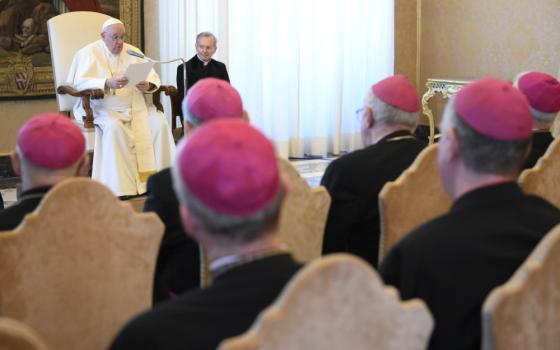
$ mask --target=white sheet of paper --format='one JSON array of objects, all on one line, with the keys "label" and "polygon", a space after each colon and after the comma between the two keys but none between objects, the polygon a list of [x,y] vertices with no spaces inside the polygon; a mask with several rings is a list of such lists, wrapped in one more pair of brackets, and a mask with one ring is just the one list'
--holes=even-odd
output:
[{"label": "white sheet of paper", "polygon": [[146,80],[153,66],[153,62],[145,62],[141,63],[134,63],[129,65],[124,75],[129,81],[128,86],[134,86],[140,82]]}]

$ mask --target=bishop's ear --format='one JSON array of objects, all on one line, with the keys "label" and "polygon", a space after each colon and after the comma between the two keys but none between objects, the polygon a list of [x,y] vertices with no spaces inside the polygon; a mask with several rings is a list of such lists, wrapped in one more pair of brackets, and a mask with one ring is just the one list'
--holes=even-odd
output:
[{"label": "bishop's ear", "polygon": [[196,241],[198,241],[197,237],[198,235],[198,223],[196,219],[192,214],[188,207],[184,204],[179,204],[179,212],[182,224],[183,227],[188,236],[192,238]]},{"label": "bishop's ear", "polygon": [[455,157],[459,156],[460,152],[460,150],[456,129],[451,127],[448,131],[448,147],[450,147],[453,156]]},{"label": "bishop's ear", "polygon": [[10,155],[10,156],[12,167],[16,175],[21,176],[22,172],[21,171],[21,160],[17,152],[13,151]]},{"label": "bishop's ear", "polygon": [[364,112],[365,114],[367,124],[368,128],[372,128],[374,126],[375,122],[373,111],[371,108],[366,108]]}]

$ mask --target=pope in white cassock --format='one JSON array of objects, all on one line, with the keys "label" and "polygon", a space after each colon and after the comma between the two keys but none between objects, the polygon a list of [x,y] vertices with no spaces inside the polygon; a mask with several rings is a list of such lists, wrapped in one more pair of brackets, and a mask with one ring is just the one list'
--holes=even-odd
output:
[{"label": "pope in white cassock", "polygon": [[[153,69],[145,80],[132,87],[124,74],[129,64],[146,62],[144,60],[127,54],[126,50],[141,51],[125,42],[125,27],[121,21],[111,18],[103,24],[100,40],[94,42],[79,50],[74,57],[67,81],[79,90],[90,89],[105,89],[105,98],[90,101],[96,127],[92,178],[101,182],[107,186],[118,196],[129,196],[146,193],[146,179],[153,173],[171,165],[175,150],[175,146],[171,131],[163,114],[152,105],[147,105],[144,94],[154,92],[159,88],[160,80]],[[80,99],[74,107],[74,115],[79,122],[84,113]]]}]

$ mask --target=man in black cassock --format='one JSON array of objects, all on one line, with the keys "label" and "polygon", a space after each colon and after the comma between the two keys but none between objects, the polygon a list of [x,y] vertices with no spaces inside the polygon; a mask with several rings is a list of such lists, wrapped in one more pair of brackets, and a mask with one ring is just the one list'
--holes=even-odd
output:
[{"label": "man in black cassock", "polygon": [[420,105],[415,87],[403,76],[393,76],[379,82],[368,89],[364,107],[361,112],[361,131],[364,148],[343,156],[333,161],[326,170],[321,183],[328,191],[332,200],[326,225],[323,246],[323,254],[339,252],[347,252],[360,256],[373,266],[377,266],[380,228],[378,201],[378,195],[385,183],[396,179],[414,160],[425,144],[412,134],[417,122]]},{"label": "man in black cassock", "polygon": [[429,349],[479,350],[481,340],[481,311],[484,300],[492,289],[506,282],[527,257],[547,232],[560,222],[560,211],[542,198],[524,194],[516,182],[531,140],[532,119],[526,97],[508,82],[492,79],[484,79],[467,85],[448,103],[441,126],[442,134],[438,150],[438,166],[444,187],[454,201],[449,212],[420,226],[402,239],[391,250],[381,264],[380,273],[386,283],[399,289],[402,299],[420,298],[426,302],[435,320],[435,328],[430,340]]},{"label": "man in black cassock", "polygon": [[197,35],[196,42],[196,55],[186,62],[187,70],[187,90],[184,89],[184,68],[182,64],[177,67],[177,86],[179,101],[182,101],[188,90],[197,82],[201,79],[211,77],[221,79],[230,82],[227,69],[224,63],[211,59],[217,49],[217,39],[211,32],[202,32]]}]

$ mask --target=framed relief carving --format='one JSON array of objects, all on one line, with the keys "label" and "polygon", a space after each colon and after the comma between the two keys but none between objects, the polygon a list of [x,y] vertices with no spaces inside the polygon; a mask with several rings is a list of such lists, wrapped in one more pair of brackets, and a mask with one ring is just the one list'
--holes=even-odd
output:
[{"label": "framed relief carving", "polygon": [[55,91],[47,29],[47,20],[59,14],[73,10],[96,10],[121,19],[125,24],[130,43],[135,46],[140,47],[141,43],[141,0],[0,0],[0,99],[4,100],[53,96]]}]

